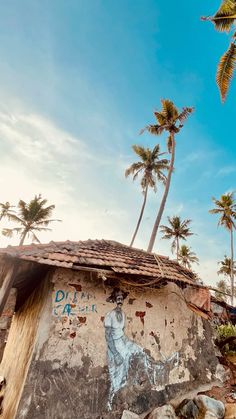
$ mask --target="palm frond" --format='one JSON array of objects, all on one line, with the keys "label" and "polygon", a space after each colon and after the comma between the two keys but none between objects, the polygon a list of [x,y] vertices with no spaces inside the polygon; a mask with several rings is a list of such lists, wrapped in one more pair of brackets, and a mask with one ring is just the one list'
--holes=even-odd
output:
[{"label": "palm frond", "polygon": [[229,32],[230,31],[236,17],[236,5],[234,0],[223,0],[218,10],[211,20],[212,21],[214,25],[216,30]]},{"label": "palm frond", "polygon": [[201,17],[201,20],[207,21],[211,21],[214,25],[216,30],[229,32],[231,29],[235,19],[236,19],[236,5],[235,0],[223,0],[221,4],[219,9],[217,11],[214,16]]},{"label": "palm frond", "polygon": [[147,131],[152,134],[155,135],[161,135],[163,132],[165,128],[164,126],[158,125],[148,125],[140,131],[140,134],[142,134],[146,131]]},{"label": "palm frond", "polygon": [[133,163],[130,167],[126,169],[125,173],[125,177],[127,177],[132,174],[134,174],[143,169],[144,167],[144,166],[143,162],[135,162],[137,163]]},{"label": "palm frond", "polygon": [[33,242],[41,243],[40,242],[40,241],[36,235],[34,234],[36,233],[31,232],[31,234]]},{"label": "palm frond", "polygon": [[236,45],[232,42],[229,47],[227,51],[222,56],[218,65],[216,77],[216,81],[219,88],[222,101],[224,102],[227,94],[228,92],[229,86],[232,79],[235,68],[236,62]]},{"label": "palm frond", "polygon": [[21,234],[23,229],[21,228],[11,228],[13,229],[8,228],[4,228],[2,231],[2,235],[6,236],[4,237],[12,238],[14,234],[14,233],[19,234]]},{"label": "palm frond", "polygon": [[165,124],[166,123],[166,119],[165,114],[164,116],[162,112],[154,111],[154,114],[157,120],[159,125],[161,126]]},{"label": "palm frond", "polygon": [[181,122],[184,122],[188,117],[192,112],[193,114],[194,108],[192,107],[184,107],[181,113],[180,112],[177,119]]},{"label": "palm frond", "polygon": [[170,120],[175,121],[178,117],[178,111],[174,104],[171,100],[167,99],[163,99],[161,100],[162,106],[162,114],[165,116],[166,120]]}]

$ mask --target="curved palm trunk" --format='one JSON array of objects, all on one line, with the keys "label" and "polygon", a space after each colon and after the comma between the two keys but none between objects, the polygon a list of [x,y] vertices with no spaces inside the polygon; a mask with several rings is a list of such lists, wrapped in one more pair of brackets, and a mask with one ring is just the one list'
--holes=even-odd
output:
[{"label": "curved palm trunk", "polygon": [[19,246],[22,246],[26,237],[26,236],[28,232],[28,231],[26,228],[23,233],[20,241]]},{"label": "curved palm trunk", "polygon": [[172,132],[171,137],[172,135],[172,141],[171,158],[170,165],[167,177],[166,184],[162,200],[157,216],[152,232],[147,251],[152,253],[152,251],[156,237],[160,222],[162,217],[166,202],[170,186],[171,178],[173,170],[175,157],[175,142],[174,135]]},{"label": "curved palm trunk", "polygon": [[132,247],[138,231],[139,229],[139,228],[143,215],[146,203],[148,190],[148,186],[147,186],[144,192],[144,198],[143,203],[140,214],[136,228],[131,241],[130,246],[131,247]]},{"label": "curved palm trunk", "polygon": [[233,305],[234,301],[234,255],[233,238],[233,225],[231,225],[230,235],[231,249],[231,305]]}]

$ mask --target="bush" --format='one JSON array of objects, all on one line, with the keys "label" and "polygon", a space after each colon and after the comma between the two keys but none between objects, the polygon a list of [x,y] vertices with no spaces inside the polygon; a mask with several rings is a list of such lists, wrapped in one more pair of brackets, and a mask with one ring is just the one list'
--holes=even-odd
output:
[{"label": "bush", "polygon": [[[235,326],[229,323],[228,324],[217,326],[216,330],[217,332],[217,340],[219,344],[229,337],[234,336],[236,337],[236,324]],[[236,340],[227,344],[222,348],[225,353],[232,352],[236,352]]]}]

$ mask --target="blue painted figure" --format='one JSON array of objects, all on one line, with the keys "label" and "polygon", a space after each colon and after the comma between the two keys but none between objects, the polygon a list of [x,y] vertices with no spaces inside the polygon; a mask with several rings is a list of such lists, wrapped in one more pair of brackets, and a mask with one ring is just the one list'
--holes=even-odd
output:
[{"label": "blue painted figure", "polygon": [[163,361],[156,362],[144,352],[143,348],[138,345],[127,337],[124,332],[125,326],[125,315],[122,309],[123,303],[128,293],[126,293],[117,288],[115,288],[107,301],[116,303],[116,307],[111,311],[106,314],[104,321],[105,331],[105,335],[107,346],[108,364],[110,380],[111,383],[108,404],[108,408],[111,409],[113,398],[116,392],[122,388],[127,383],[130,365],[135,355],[138,360],[139,366],[137,369],[137,377],[134,376],[134,381],[138,380],[138,375],[141,371],[145,371],[148,379],[152,386],[156,386],[158,378],[163,375],[166,364],[174,361],[173,367],[178,361],[178,353],[174,353],[170,358]]}]

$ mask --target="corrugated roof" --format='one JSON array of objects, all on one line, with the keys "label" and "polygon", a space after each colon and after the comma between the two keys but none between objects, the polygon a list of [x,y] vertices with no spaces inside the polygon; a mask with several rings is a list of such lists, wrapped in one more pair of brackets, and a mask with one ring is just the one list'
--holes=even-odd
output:
[{"label": "corrugated roof", "polygon": [[182,267],[175,261],[164,256],[158,255],[124,245],[115,241],[101,240],[88,240],[75,242],[71,241],[59,242],[51,242],[47,244],[36,244],[20,246],[10,246],[0,249],[0,254],[15,257],[23,260],[36,262],[36,263],[55,266],[72,269],[79,269],[82,267],[95,268],[112,272],[118,274],[139,276],[142,277],[157,278],[174,281],[181,281],[191,284],[195,283],[195,277],[192,272]]}]

